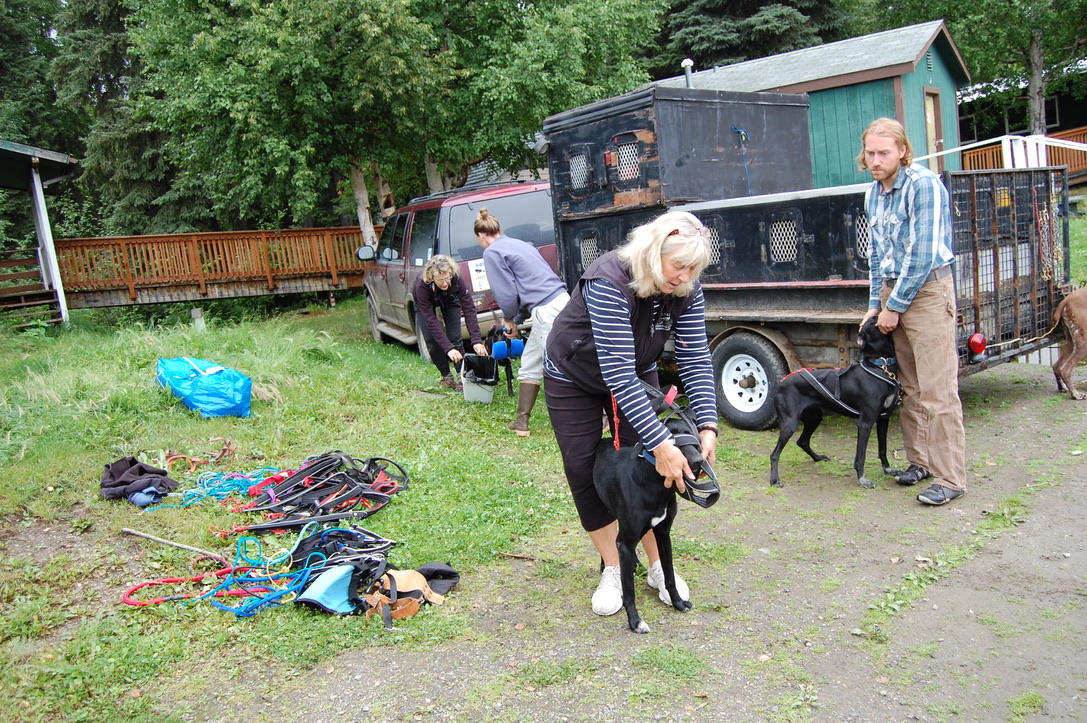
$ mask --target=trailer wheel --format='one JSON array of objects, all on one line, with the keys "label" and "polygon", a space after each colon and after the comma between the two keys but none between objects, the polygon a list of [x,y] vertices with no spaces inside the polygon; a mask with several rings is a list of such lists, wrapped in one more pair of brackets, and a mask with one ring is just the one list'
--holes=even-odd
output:
[{"label": "trailer wheel", "polygon": [[717,383],[718,411],[731,425],[740,429],[755,431],[770,428],[778,421],[772,399],[779,381],[788,371],[784,358],[770,341],[755,333],[740,331],[726,339],[713,350],[712,358]]}]

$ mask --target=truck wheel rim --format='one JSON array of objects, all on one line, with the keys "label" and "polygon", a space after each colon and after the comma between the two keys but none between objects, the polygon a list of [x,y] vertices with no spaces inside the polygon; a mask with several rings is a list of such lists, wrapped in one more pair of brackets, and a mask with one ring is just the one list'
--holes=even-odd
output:
[{"label": "truck wheel rim", "polygon": [[730,405],[740,411],[748,413],[757,411],[763,407],[767,400],[769,385],[768,377],[762,365],[754,357],[744,354],[738,354],[729,358],[722,372],[723,390]]}]

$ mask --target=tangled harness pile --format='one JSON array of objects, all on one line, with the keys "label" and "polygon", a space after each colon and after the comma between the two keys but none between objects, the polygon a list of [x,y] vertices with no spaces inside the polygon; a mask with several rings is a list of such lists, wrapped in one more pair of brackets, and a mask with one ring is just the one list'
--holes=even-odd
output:
[{"label": "tangled harness pile", "polygon": [[[297,471],[282,471],[267,467],[251,474],[202,473],[193,489],[181,493],[181,504],[149,507],[146,511],[164,507],[185,507],[212,496],[224,504],[242,495],[252,498],[248,503],[235,505],[233,512],[262,512],[266,521],[214,532],[224,539],[235,533],[298,532],[293,548],[277,555],[266,557],[261,539],[246,534],[237,540],[233,564],[218,555],[202,555],[194,563],[210,558],[220,566],[217,570],[138,583],[124,594],[123,603],[142,607],[170,601],[206,601],[239,617],[250,617],[266,607],[296,601],[322,611],[343,615],[355,613],[379,614],[389,629],[393,620],[415,614],[423,603],[441,604],[444,595],[459,582],[459,574],[446,564],[431,563],[412,571],[400,571],[388,562],[387,553],[396,543],[351,523],[347,528],[332,525],[366,518],[386,506],[393,495],[408,488],[408,474],[397,462],[381,457],[359,459],[337,450],[305,459]],[[137,599],[136,592],[147,587],[196,584],[200,589],[147,600]],[[227,604],[226,598],[242,598],[237,604]]]}]

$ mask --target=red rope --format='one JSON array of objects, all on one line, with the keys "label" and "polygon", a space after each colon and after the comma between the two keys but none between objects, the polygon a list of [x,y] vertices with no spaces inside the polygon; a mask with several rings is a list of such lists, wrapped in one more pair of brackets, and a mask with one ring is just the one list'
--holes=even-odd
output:
[{"label": "red rope", "polygon": [[[137,600],[132,597],[135,593],[145,587],[192,582],[198,582],[209,577],[220,578],[238,571],[248,571],[253,568],[247,566],[241,567],[229,566],[216,571],[201,574],[189,577],[181,577],[163,578],[139,583],[128,590],[121,598],[124,603],[131,606],[147,606],[175,600],[182,600],[192,598],[196,593],[183,593],[156,598],[149,600]],[[259,587],[253,587],[233,590],[221,590],[215,592],[215,597],[240,596],[271,592],[269,588]]]}]

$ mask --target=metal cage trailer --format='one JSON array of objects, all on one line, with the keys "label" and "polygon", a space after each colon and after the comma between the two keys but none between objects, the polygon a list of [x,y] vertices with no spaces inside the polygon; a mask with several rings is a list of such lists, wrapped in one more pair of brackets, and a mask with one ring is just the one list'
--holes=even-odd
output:
[{"label": "metal cage trailer", "polygon": [[[692,213],[711,229],[712,259],[702,278],[721,415],[733,425],[745,429],[766,429],[777,422],[771,401],[781,378],[794,369],[844,367],[856,358],[855,336],[868,304],[868,226],[863,203],[865,184],[852,186],[671,206]],[[954,237],[960,375],[973,373],[1050,345],[1061,338],[1052,327],[1052,314],[1069,287],[1068,181],[1063,168],[945,173],[943,177],[951,197]],[[559,221],[559,261],[568,281],[573,280],[599,255],[620,245],[631,229],[665,210],[660,207]]]}]

